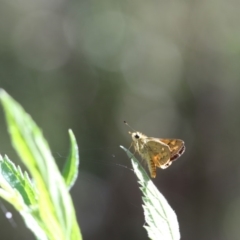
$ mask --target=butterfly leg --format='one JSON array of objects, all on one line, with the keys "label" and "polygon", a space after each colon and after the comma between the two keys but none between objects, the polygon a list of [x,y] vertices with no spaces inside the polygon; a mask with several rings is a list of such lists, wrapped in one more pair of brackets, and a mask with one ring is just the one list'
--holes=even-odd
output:
[{"label": "butterfly leg", "polygon": [[[128,149],[129,151],[133,146],[133,141]],[[134,151],[133,155],[135,155],[136,151],[135,147],[134,146]]]}]

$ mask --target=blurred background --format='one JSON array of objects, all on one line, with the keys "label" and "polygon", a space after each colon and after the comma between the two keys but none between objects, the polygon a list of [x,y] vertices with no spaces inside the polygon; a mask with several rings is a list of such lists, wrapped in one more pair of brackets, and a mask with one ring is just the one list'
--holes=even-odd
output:
[{"label": "blurred background", "polygon": [[[67,131],[70,127],[76,136],[80,150],[80,171],[78,180],[71,191],[84,240],[129,240],[144,240],[148,238],[144,227],[141,194],[130,161],[119,145],[129,148],[131,141],[127,128],[123,123],[124,119],[135,129],[149,136],[165,138],[180,138],[186,142],[186,153],[167,170],[158,169],[157,178],[153,181],[167,199],[178,217],[182,239],[235,240],[239,239],[240,231],[239,223],[240,219],[240,148],[240,109],[240,1],[223,1],[219,0],[197,1],[149,1],[71,0],[2,0],[0,10],[0,87],[4,89],[21,104],[43,130],[59,167],[62,168],[68,152],[69,140]],[[35,236],[25,227],[21,218],[11,206],[2,200],[0,212],[1,239],[8,240],[22,239],[31,240]],[[13,161],[22,166],[10,143],[2,110],[0,116],[0,153],[8,155]],[[6,209],[12,212],[13,218],[9,220],[3,215]]]}]

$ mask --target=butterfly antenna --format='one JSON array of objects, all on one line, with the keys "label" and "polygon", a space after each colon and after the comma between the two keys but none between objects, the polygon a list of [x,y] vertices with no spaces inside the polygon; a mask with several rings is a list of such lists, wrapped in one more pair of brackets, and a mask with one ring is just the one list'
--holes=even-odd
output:
[{"label": "butterfly antenna", "polygon": [[[131,127],[125,120],[124,123],[124,124],[128,126],[128,127],[134,131],[137,131]],[[131,133],[130,131],[129,133]]]}]

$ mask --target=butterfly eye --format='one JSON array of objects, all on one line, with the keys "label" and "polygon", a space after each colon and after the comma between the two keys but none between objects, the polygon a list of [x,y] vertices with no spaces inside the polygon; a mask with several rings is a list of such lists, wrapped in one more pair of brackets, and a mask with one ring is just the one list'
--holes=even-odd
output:
[{"label": "butterfly eye", "polygon": [[139,136],[139,135],[136,134],[135,137],[137,139],[141,138]]}]

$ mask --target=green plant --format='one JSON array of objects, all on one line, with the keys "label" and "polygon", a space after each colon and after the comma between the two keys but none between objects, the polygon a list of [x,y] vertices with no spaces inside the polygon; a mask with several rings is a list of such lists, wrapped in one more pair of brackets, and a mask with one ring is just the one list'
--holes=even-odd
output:
[{"label": "green plant", "polygon": [[[69,132],[71,145],[70,152],[61,175],[57,167],[47,142],[44,138],[40,130],[32,119],[17,102],[10,97],[4,90],[0,90],[0,100],[4,109],[8,128],[11,138],[13,146],[30,173],[33,180],[30,179],[29,175],[18,167],[6,156],[0,156],[0,196],[13,205],[23,218],[28,228],[32,230],[38,240],[81,240],[82,238],[77,222],[72,200],[68,191],[74,184],[78,174],[78,168],[79,162],[78,149],[75,138],[71,130]],[[154,185],[133,154],[123,147],[122,147],[132,161],[132,164],[141,186],[140,188],[144,196],[143,198],[145,219],[147,224],[146,229],[151,240],[179,240],[180,236],[178,223],[176,215],[163,196]]]},{"label": "green plant", "polygon": [[153,183],[144,169],[138,161],[130,151],[125,148],[121,146],[122,149],[126,152],[128,156],[131,160],[135,173],[138,178],[138,181],[141,186],[140,189],[143,195],[143,203],[144,203],[143,207],[145,218],[147,225],[143,227],[145,227],[148,233],[149,238],[153,240],[179,240],[180,236],[179,227],[176,214],[175,213],[170,206],[167,201],[164,197],[158,190]]},{"label": "green plant", "polygon": [[33,179],[32,181],[26,172],[23,173],[21,169],[11,162],[7,156],[0,157],[0,196],[13,205],[23,218],[27,226],[35,235],[38,240],[80,240],[82,239],[71,197],[68,191],[75,182],[78,172],[78,165],[79,161],[78,154],[78,149],[75,138],[71,130],[69,132],[71,145],[70,149],[70,153],[62,174],[60,173],[52,155],[47,142],[44,138],[41,131],[32,119],[17,102],[10,97],[4,90],[0,90],[0,100],[3,106],[9,133],[14,147],[22,161],[26,166]]}]

